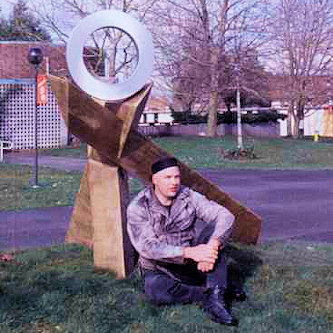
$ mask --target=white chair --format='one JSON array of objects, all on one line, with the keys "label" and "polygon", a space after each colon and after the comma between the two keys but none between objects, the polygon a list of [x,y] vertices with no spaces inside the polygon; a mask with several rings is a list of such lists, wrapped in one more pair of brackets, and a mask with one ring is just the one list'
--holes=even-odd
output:
[{"label": "white chair", "polygon": [[12,142],[8,141],[6,141],[0,140],[0,162],[4,162],[3,161],[4,150],[8,150],[12,149],[13,145]]}]

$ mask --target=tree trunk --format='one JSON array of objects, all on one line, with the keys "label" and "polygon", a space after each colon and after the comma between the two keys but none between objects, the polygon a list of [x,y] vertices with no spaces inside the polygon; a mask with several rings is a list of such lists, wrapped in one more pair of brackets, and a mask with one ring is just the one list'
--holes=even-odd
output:
[{"label": "tree trunk", "polygon": [[217,134],[217,114],[219,101],[218,94],[218,52],[219,51],[216,47],[211,50],[210,61],[211,59],[211,85],[210,100],[207,129],[207,135],[210,137],[215,137]]},{"label": "tree trunk", "polygon": [[303,81],[302,86],[303,90],[300,94],[297,103],[297,114],[296,112],[298,122],[297,131],[297,137],[299,138],[303,138],[304,136],[304,117],[305,101],[305,97],[304,99],[305,93],[302,92],[305,91],[305,81]]},{"label": "tree trunk", "polygon": [[293,138],[298,138],[299,132],[299,119],[296,117],[294,117],[293,132]]},{"label": "tree trunk", "polygon": [[294,100],[290,101],[288,109],[287,126],[287,135],[288,137],[292,137],[293,135],[293,129],[292,122],[294,110]]},{"label": "tree trunk", "polygon": [[304,115],[300,114],[302,115],[297,116],[297,138],[302,139],[300,138],[304,138]]},{"label": "tree trunk", "polygon": [[215,91],[211,91],[210,98],[210,103],[208,119],[208,129],[207,134],[209,137],[213,137],[217,136],[217,119],[218,99],[218,93],[215,89]]},{"label": "tree trunk", "polygon": [[[223,57],[221,57],[225,52],[225,38],[227,18],[228,4],[228,0],[224,0],[224,1],[221,7],[221,18],[219,28],[220,33],[218,45],[213,46],[209,45],[210,49],[210,66],[211,83],[210,92],[210,103],[209,107],[207,135],[213,137],[217,135],[217,115],[219,103],[219,87],[218,85],[220,72],[219,64],[219,60]],[[207,25],[207,33],[209,28]],[[207,8],[204,5],[203,8]],[[208,18],[206,21],[208,22]]]}]

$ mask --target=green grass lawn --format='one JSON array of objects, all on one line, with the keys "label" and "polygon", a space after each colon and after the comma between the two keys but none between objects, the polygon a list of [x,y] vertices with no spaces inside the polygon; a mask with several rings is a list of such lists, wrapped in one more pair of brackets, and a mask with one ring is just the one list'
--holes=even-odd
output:
[{"label": "green grass lawn", "polygon": [[78,146],[74,147],[58,148],[47,149],[43,149],[39,152],[43,155],[48,155],[65,157],[82,158],[86,158],[87,152],[87,146],[85,143],[82,143]]},{"label": "green grass lawn", "polygon": [[[165,137],[152,139],[153,141],[188,165],[194,168],[258,168],[281,169],[329,169],[333,168],[333,142],[314,142],[310,140],[302,140],[279,138],[274,139],[260,138],[244,138],[244,145],[249,146],[254,145],[254,152],[258,159],[239,161],[231,161],[223,158],[222,150],[234,149],[237,145],[236,137],[231,136],[212,138],[193,136],[187,136],[185,137]],[[54,149],[45,151],[42,153],[57,156],[84,158],[86,155],[86,146],[82,143],[79,148],[70,148]]]},{"label": "green grass lawn", "polygon": [[73,205],[76,192],[78,191],[81,176],[81,172],[68,172],[47,168],[39,168],[39,173],[38,182],[42,186],[38,188],[32,188],[31,183],[33,174],[31,167],[27,166],[0,164],[0,210],[26,209],[40,207],[66,206]]},{"label": "green grass lawn", "polygon": [[260,168],[279,169],[329,169],[333,168],[333,143],[315,142],[308,140],[285,139],[281,138],[277,139],[249,138],[245,138],[244,145],[249,146],[254,145],[254,152],[258,159],[246,160],[228,160],[223,158],[222,150],[234,149],[237,145],[235,137],[228,136],[219,138],[191,137],[167,137],[154,139],[154,141],[169,152],[173,154],[182,161],[195,168],[251,168],[256,169]]},{"label": "green grass lawn", "polygon": [[[68,172],[56,169],[40,167],[38,175],[38,182],[41,186],[35,189],[32,185],[33,172],[32,167],[12,164],[0,164],[0,210],[17,210],[39,208],[44,207],[67,206],[72,206],[79,188],[82,175],[79,171],[74,171]],[[143,185],[138,179],[130,179],[130,189],[132,194],[138,193]]]},{"label": "green grass lawn", "polygon": [[94,273],[92,253],[88,249],[73,245],[59,246],[16,253],[14,261],[0,263],[0,333],[33,333],[38,332],[81,333],[131,332],[144,333],[195,332],[302,333],[333,332],[333,249],[330,245],[295,242],[276,242],[255,247],[243,247],[235,245],[228,250],[231,264],[239,270],[239,274],[246,278],[245,288],[249,296],[247,302],[234,304],[234,313],[240,320],[239,328],[230,328],[211,322],[197,305],[193,305],[154,307],[142,298],[142,280],[135,274],[127,280],[116,280],[111,273]]}]

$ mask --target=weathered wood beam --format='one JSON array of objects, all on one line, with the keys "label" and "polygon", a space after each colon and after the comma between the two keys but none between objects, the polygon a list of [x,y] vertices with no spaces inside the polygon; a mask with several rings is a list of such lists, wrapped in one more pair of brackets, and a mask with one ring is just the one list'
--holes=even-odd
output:
[{"label": "weathered wood beam", "polygon": [[[122,134],[122,127],[123,121],[116,116],[117,108],[111,110],[96,103],[93,99],[70,83],[66,80],[54,77],[50,77],[51,85],[59,102],[60,107],[65,119],[72,133],[93,147],[95,151],[90,157],[111,165],[117,164],[130,173],[135,175],[146,182],[151,182],[151,166],[155,161],[163,156],[170,156],[167,152],[131,128],[128,134],[127,139],[120,157],[118,155],[120,138]],[[183,163],[180,162],[183,184],[203,194],[209,198],[223,205],[231,211],[236,217],[235,228],[233,234],[233,240],[247,244],[256,244],[259,238],[261,226],[261,219],[253,212],[239,203],[198,173],[192,170]]]}]

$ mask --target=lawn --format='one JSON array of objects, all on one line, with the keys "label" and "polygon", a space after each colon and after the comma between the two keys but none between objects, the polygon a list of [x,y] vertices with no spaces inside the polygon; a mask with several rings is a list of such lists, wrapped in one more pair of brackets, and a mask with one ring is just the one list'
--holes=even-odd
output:
[{"label": "lawn", "polygon": [[211,322],[197,305],[154,307],[142,298],[142,282],[136,273],[127,280],[116,280],[111,273],[94,273],[92,253],[88,249],[73,245],[65,245],[16,253],[13,261],[0,263],[0,333],[56,333],[74,332],[91,333],[117,332],[142,333],[197,332],[288,333],[333,332],[333,249],[330,245],[293,242],[263,244],[257,247],[246,247],[234,245],[228,249],[231,266],[239,270],[241,276],[246,278],[245,288],[249,296],[247,302],[234,304],[234,313],[240,320],[239,328],[230,328]]},{"label": "lawn", "polygon": [[333,143],[325,142],[315,142],[308,140],[285,139],[281,138],[277,139],[249,138],[244,138],[244,145],[247,147],[253,146],[256,159],[246,160],[230,160],[223,158],[222,151],[235,148],[237,144],[235,137],[228,136],[219,138],[191,137],[169,137],[153,139],[156,143],[177,157],[182,161],[194,168],[247,168],[256,169],[260,168],[269,169],[333,169]]},{"label": "lawn", "polygon": [[[236,138],[232,136],[228,136],[216,138],[212,138],[193,136],[186,136],[182,137],[165,137],[152,139],[154,142],[193,168],[250,168],[289,169],[333,169],[333,141],[323,142],[314,142],[310,140],[301,140],[281,138],[244,138],[244,144],[246,147],[253,146],[255,155],[258,157],[252,160],[230,160],[224,159],[222,151],[235,148],[237,144]],[[84,158],[86,153],[86,146],[82,144],[77,148],[72,148],[54,149],[45,151],[42,153],[57,156]]]},{"label": "lawn", "polygon": [[82,158],[86,158],[87,150],[87,146],[85,143],[81,143],[81,144],[74,147],[59,148],[45,149],[40,150],[40,154],[44,155],[48,155],[65,157]]},{"label": "lawn", "polygon": [[[0,164],[0,210],[17,210],[39,208],[43,207],[70,206],[74,204],[76,194],[79,189],[81,176],[81,172],[77,171],[68,172],[56,169],[40,167],[38,174],[38,184],[41,186],[35,189],[32,185],[33,169],[29,166],[9,164]],[[141,182],[132,178],[130,181],[130,189],[132,194],[138,193],[143,186]]]},{"label": "lawn", "polygon": [[73,205],[76,192],[78,191],[81,174],[80,172],[68,172],[47,168],[39,168],[38,184],[42,185],[38,188],[33,188],[31,185],[32,175],[33,177],[32,168],[28,166],[0,164],[0,210],[26,209],[40,207],[66,206]]},{"label": "lawn", "polygon": [[[237,268],[238,275],[246,279],[245,287],[249,296],[247,302],[234,304],[234,313],[240,320],[239,329],[222,326],[211,322],[196,305],[154,307],[142,298],[142,282],[136,273],[126,280],[116,280],[111,273],[94,273],[92,252],[85,248],[73,245],[63,245],[14,253],[14,261],[0,262],[0,333],[7,333],[83,333],[126,332],[130,333],[197,332],[288,333],[333,332],[333,248],[330,244],[291,242],[266,243],[253,248],[236,245],[229,247],[230,266]],[[161,146],[192,167],[227,168],[320,169],[333,167],[333,144],[289,139],[262,139],[246,140],[246,144],[254,144],[257,159],[248,161],[226,161],[221,156],[221,151],[235,147],[234,138],[169,137],[153,139]],[[41,167],[39,171],[40,188],[34,189],[29,183],[32,177],[32,168],[27,166],[0,164],[0,209],[23,209],[39,207],[73,205],[75,194],[79,189],[80,172],[69,172]],[[42,152],[46,154],[85,158],[85,144],[79,147]],[[131,180],[131,193],[137,192],[140,186],[137,180]]]}]

